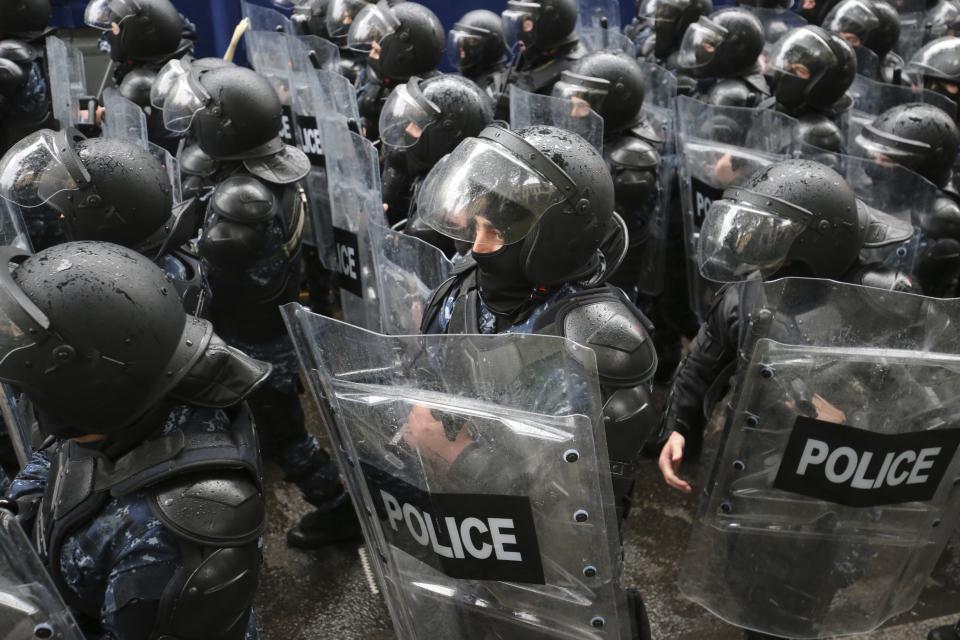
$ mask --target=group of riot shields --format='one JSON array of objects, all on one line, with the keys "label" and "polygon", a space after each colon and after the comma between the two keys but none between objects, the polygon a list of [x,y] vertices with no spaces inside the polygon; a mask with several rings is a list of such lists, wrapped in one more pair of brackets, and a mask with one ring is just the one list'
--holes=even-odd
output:
[{"label": "group of riot shields", "polygon": [[[272,80],[288,113],[291,139],[307,151],[319,140],[307,188],[317,243],[327,267],[337,274],[344,321],[323,317],[293,303],[282,309],[310,388],[317,402],[360,517],[375,573],[400,638],[429,638],[442,628],[448,638],[629,638],[631,617],[620,579],[620,544],[612,496],[596,366],[589,350],[562,338],[532,335],[418,336],[424,306],[431,292],[448,277],[453,266],[437,248],[385,226],[376,149],[356,131],[357,112],[350,88],[278,14],[247,6],[255,28],[246,37],[254,67]],[[960,339],[956,338],[958,303],[828,281],[786,279],[769,283],[750,281],[741,292],[743,317],[764,319],[748,325],[725,441],[693,531],[680,586],[685,595],[734,625],[784,637],[815,638],[868,631],[913,606],[960,513],[960,459],[951,453],[935,470],[940,482],[926,494],[906,493],[902,499],[858,501],[791,487],[781,473],[815,398],[839,409],[852,429],[876,435],[879,457],[897,437],[921,432],[943,450],[956,449],[952,406],[960,388]],[[644,61],[647,82],[643,118],[661,139],[660,191],[644,264],[643,293],[653,297],[662,292],[670,200],[680,198],[689,267],[691,307],[701,319],[721,284],[701,277],[696,258],[699,232],[711,203],[762,167],[791,158],[811,158],[838,170],[866,205],[918,231],[911,240],[867,256],[910,274],[923,243],[919,220],[938,192],[935,186],[901,167],[805,146],[796,141],[797,120],[776,111],[713,106],[677,95],[677,78],[661,67]],[[512,126],[550,124],[574,131],[602,150],[603,118],[582,104],[510,88]],[[939,96],[858,77],[851,92],[855,105],[844,126],[851,140],[865,123],[892,105],[917,100],[938,103]],[[580,34],[591,48],[624,47],[614,12],[601,0],[581,9]],[[803,22],[796,14],[759,10],[770,40]],[[433,447],[424,432],[441,431],[446,444]],[[465,452],[451,461],[447,444]]]}]

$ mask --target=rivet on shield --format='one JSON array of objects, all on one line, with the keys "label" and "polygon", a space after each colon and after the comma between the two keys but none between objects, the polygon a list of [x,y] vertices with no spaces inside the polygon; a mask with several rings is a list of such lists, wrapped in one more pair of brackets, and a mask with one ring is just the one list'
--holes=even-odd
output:
[{"label": "rivet on shield", "polygon": [[746,423],[748,427],[754,428],[758,426],[760,422],[759,417],[754,415],[749,415],[746,419]]},{"label": "rivet on shield", "polygon": [[574,463],[578,461],[580,456],[579,452],[574,449],[569,449],[564,454],[564,460],[570,463]]},{"label": "rivet on shield", "polygon": [[579,523],[585,522],[589,519],[589,515],[587,511],[581,509],[574,513],[574,520]]},{"label": "rivet on shield", "polygon": [[745,465],[743,461],[738,459],[734,461],[733,466],[736,471],[742,471],[745,469]]},{"label": "rivet on shield", "polygon": [[34,627],[33,636],[41,640],[45,640],[53,637],[54,633],[53,627],[47,623],[40,623]]},{"label": "rivet on shield", "polygon": [[762,367],[760,371],[761,377],[765,379],[770,379],[774,377],[774,370],[769,367]]},{"label": "rivet on shield", "polygon": [[728,501],[724,501],[720,503],[720,511],[726,514],[731,512],[732,510],[732,506],[730,502]]},{"label": "rivet on shield", "polygon": [[583,570],[583,575],[588,578],[594,578],[597,574],[597,568],[591,565],[587,565]]},{"label": "rivet on shield", "polygon": [[603,628],[605,625],[605,619],[599,616],[595,616],[597,617],[592,618],[590,623],[592,627],[597,628]]}]

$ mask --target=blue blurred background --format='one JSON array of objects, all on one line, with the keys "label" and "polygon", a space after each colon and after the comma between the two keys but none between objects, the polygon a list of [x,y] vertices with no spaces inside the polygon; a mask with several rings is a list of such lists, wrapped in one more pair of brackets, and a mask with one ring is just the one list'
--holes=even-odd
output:
[{"label": "blue blurred background", "polygon": [[[241,16],[239,0],[172,0],[179,10],[197,26],[199,37],[196,53],[199,57],[210,56],[222,56],[228,44],[233,31]],[[433,9],[447,29],[461,16],[472,9],[486,8],[498,13],[506,6],[506,0],[417,0]],[[83,12],[87,0],[51,0],[55,11],[53,25],[69,28],[83,27]],[[620,0],[625,25],[633,17],[633,0]],[[257,4],[272,6],[269,0],[252,0]]]}]

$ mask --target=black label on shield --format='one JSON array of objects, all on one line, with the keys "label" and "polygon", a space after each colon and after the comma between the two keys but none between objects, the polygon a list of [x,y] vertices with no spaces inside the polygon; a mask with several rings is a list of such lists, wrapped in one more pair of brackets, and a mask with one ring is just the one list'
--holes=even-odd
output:
[{"label": "black label on shield", "polygon": [[325,166],[325,160],[323,156],[320,132],[316,117],[311,116],[297,116],[297,125],[300,133],[301,141],[300,148],[309,158],[312,166]]},{"label": "black label on shield", "polygon": [[293,131],[293,121],[292,108],[288,105],[282,105],[282,127],[280,133],[280,137],[285,144],[296,146],[296,142]]},{"label": "black label on shield", "polygon": [[695,178],[691,178],[691,199],[695,224],[698,231],[702,226],[703,222],[712,202],[722,197],[723,189],[714,187],[702,181]]},{"label": "black label on shield", "polygon": [[368,465],[361,465],[384,535],[389,543],[455,579],[491,580],[535,584],[545,583],[536,530],[529,497],[521,496],[429,493]]},{"label": "black label on shield", "polygon": [[339,287],[359,297],[363,295],[361,275],[359,244],[357,234],[338,228],[334,228],[338,274],[338,283]]},{"label": "black label on shield", "polygon": [[935,494],[960,443],[960,428],[898,434],[881,434],[799,415],[796,421],[774,483],[774,488],[848,506],[864,507],[930,500]]}]

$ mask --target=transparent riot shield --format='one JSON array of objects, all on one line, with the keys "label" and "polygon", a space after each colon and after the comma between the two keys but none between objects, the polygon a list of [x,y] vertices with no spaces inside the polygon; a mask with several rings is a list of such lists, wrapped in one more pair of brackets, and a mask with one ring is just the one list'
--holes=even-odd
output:
[{"label": "transparent riot shield", "polygon": [[419,333],[425,305],[432,292],[442,284],[450,275],[452,264],[440,250],[421,239],[398,232],[372,222],[368,227],[370,247],[378,287],[382,328],[384,332],[397,335],[414,335]]},{"label": "transparent riot shield", "polygon": [[905,60],[909,60],[916,51],[923,46],[926,33],[924,22],[924,11],[904,13],[900,15],[900,32],[897,43],[893,50]]},{"label": "transparent riot shield", "polygon": [[578,23],[576,28],[580,41],[588,51],[608,50],[612,49],[625,51],[635,57],[635,44],[622,33],[620,7],[617,0],[578,0]]},{"label": "transparent riot shield", "polygon": [[266,32],[274,32],[295,33],[292,23],[288,17],[284,16],[281,12],[250,2],[246,0],[242,0],[241,5],[241,11],[244,18],[250,20],[250,30]]},{"label": "transparent riot shield", "polygon": [[349,323],[374,330],[380,330],[380,314],[376,277],[370,252],[367,224],[374,223],[386,226],[381,193],[378,154],[372,144],[360,135],[349,130],[340,121],[322,121],[320,128],[325,159],[331,217],[335,244],[335,263],[344,318]]},{"label": "transparent riot shield", "polygon": [[317,402],[339,446],[335,447],[361,521],[371,558],[399,639],[436,639],[441,628],[444,640],[484,639],[625,639],[630,637],[624,599],[619,584],[619,549],[595,361],[592,351],[562,338],[513,334],[490,336],[384,336],[312,313],[293,303],[282,309]]},{"label": "transparent riot shield", "polygon": [[340,62],[340,51],[338,47],[330,41],[314,35],[298,35],[297,38],[306,48],[308,58],[313,68],[317,70],[322,70],[336,73],[339,68]]},{"label": "transparent riot shield", "polygon": [[848,139],[852,143],[862,127],[890,108],[911,102],[921,102],[931,104],[953,115],[957,106],[948,98],[933,91],[907,85],[894,85],[872,80],[857,73],[848,93],[854,102],[849,114]]},{"label": "transparent riot shield", "polygon": [[956,429],[960,415],[960,345],[955,327],[960,317],[960,303],[822,280],[786,279],[768,283],[756,281],[739,285],[741,317],[752,319],[741,342],[741,357],[733,397],[726,418],[726,435],[695,524],[679,575],[681,592],[732,624],[780,637],[821,638],[866,632],[913,606],[960,515],[960,429]]},{"label": "transparent riot shield", "polygon": [[926,217],[932,213],[935,201],[939,194],[939,188],[921,176],[901,166],[862,157],[845,157],[842,174],[857,196],[864,204],[888,216],[914,227],[914,236],[905,242],[877,249],[865,249],[860,256],[866,262],[877,262],[908,275],[913,275],[918,264],[918,259],[925,245],[924,229]]},{"label": "transparent riot shield", "polygon": [[81,97],[86,94],[86,86],[83,55],[78,48],[70,48],[60,39],[55,36],[47,36],[46,41],[46,60],[51,94],[52,112],[60,128],[75,126],[81,121]]},{"label": "transparent riot shield", "polygon": [[758,169],[787,158],[793,147],[793,134],[797,120],[776,111],[714,106],[681,95],[677,100],[677,151],[680,193],[686,246],[691,309],[702,320],[720,285],[705,280],[700,274],[697,258],[700,230],[705,216],[712,202],[720,198],[725,188],[739,185]]},{"label": "transparent riot shield", "polygon": [[244,37],[248,55],[253,69],[269,81],[281,102],[283,125],[280,136],[286,144],[296,145],[291,104],[291,75],[294,71],[294,66],[308,64],[308,60],[301,60],[295,56],[297,49],[291,47],[297,39],[282,32],[263,30],[248,30]]},{"label": "transparent riot shield", "polygon": [[532,93],[511,84],[510,91],[510,118],[511,126],[516,129],[537,125],[547,125],[557,127],[580,135],[598,150],[602,152],[603,146],[603,118],[589,107],[585,101],[577,99],[566,99]]},{"label": "transparent riot shield", "polygon": [[5,509],[0,509],[0,640],[21,640],[31,638],[58,640],[83,640],[83,635],[63,601],[26,535],[14,515]]},{"label": "transparent riot shield", "polygon": [[146,116],[142,109],[137,105],[123,96],[116,87],[107,87],[103,93],[104,118],[102,126],[103,136],[135,142],[146,148],[149,143]]},{"label": "transparent riot shield", "polygon": [[[25,465],[33,450],[33,412],[26,397],[7,384],[0,384],[0,415],[20,466]],[[33,252],[29,235],[21,210],[16,204],[0,198],[0,246],[14,246],[29,253]],[[2,614],[0,614],[0,629],[2,629]]]}]

